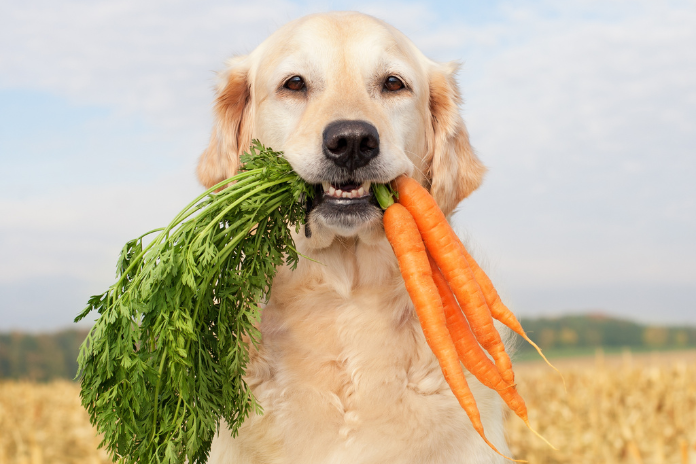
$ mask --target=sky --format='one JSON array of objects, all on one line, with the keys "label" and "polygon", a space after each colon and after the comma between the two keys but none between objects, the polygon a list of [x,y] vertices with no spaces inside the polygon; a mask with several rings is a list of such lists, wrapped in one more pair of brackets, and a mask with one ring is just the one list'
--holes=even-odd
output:
[{"label": "sky", "polygon": [[214,76],[228,57],[249,52],[283,23],[309,13],[333,10],[357,10],[377,16],[402,30],[431,59],[462,62],[459,81],[465,101],[462,112],[478,155],[490,169],[482,187],[462,203],[451,221],[487,270],[507,302],[519,316],[555,316],[569,313],[598,312],[657,324],[696,324],[696,1],[588,0],[549,1],[325,2],[279,0],[190,2],[153,0],[66,1],[28,0],[0,3],[0,330],[53,330],[67,327],[92,294],[102,293],[113,281],[117,256],[125,241],[166,223],[201,190],[194,176],[195,164],[209,137]]}]

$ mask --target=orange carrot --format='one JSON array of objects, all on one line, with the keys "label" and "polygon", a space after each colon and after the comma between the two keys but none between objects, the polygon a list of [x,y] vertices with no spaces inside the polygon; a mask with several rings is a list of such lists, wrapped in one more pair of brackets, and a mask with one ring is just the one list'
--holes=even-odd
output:
[{"label": "orange carrot", "polygon": [[514,375],[510,359],[506,352],[499,334],[494,325],[490,310],[461,249],[457,241],[452,240],[454,234],[444,215],[428,192],[415,180],[401,175],[395,181],[399,197],[398,201],[409,211],[415,220],[425,245],[445,277],[463,310],[477,340],[492,356],[504,380],[510,385],[514,385]]},{"label": "orange carrot", "polygon": [[548,365],[560,374],[565,386],[565,381],[560,371],[552,365],[544,355],[541,350],[527,335],[516,317],[504,304],[490,279],[468,252],[457,236],[453,234],[455,239],[459,244],[468,264],[472,270],[475,278],[480,287],[486,302],[490,309],[493,318],[501,322],[522,337],[535,348]]},{"label": "orange carrot", "polygon": [[[434,282],[437,287],[443,306],[448,330],[456,348],[460,360],[466,369],[476,376],[479,381],[489,388],[497,391],[508,390],[512,387],[505,382],[496,367],[486,355],[476,340],[462,311],[446,280],[430,254],[428,254]],[[509,406],[515,411],[515,407]]]},{"label": "orange carrot", "polygon": [[479,412],[459,362],[454,344],[447,329],[442,303],[434,281],[423,241],[413,217],[405,208],[397,203],[392,205],[385,211],[383,220],[386,235],[396,255],[406,288],[412,300],[427,342],[438,360],[445,379],[460,404],[467,414],[474,428],[485,442],[497,453],[504,457],[485,436]]},{"label": "orange carrot", "polygon": [[530,430],[555,449],[548,441],[531,427],[525,402],[514,386],[508,385],[503,379],[496,367],[485,354],[476,340],[447,282],[432,257],[428,254],[433,279],[441,298],[446,319],[446,324],[456,348],[460,360],[466,369],[470,372],[484,385],[496,391],[508,406],[519,417],[523,420]]}]

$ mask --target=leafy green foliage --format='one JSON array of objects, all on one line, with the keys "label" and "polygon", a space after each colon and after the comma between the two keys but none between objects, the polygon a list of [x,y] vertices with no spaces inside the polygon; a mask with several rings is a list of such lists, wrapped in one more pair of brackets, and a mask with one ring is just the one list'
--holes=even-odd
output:
[{"label": "leafy green foliage", "polygon": [[[204,463],[222,417],[235,435],[242,421],[253,411],[262,412],[243,378],[248,360],[249,343],[257,343],[260,335],[254,325],[259,319],[259,305],[266,301],[277,266],[285,264],[295,267],[298,257],[289,227],[299,228],[305,221],[304,199],[313,196],[313,188],[293,172],[291,166],[277,153],[255,141],[248,154],[242,157],[243,171],[208,190],[190,204],[164,229],[158,229],[128,242],[122,249],[117,265],[117,281],[103,294],[90,297],[87,308],[75,319],[80,320],[94,310],[101,314],[81,347],[79,358],[82,403],[89,413],[91,421],[104,436],[103,444],[113,459],[128,463]],[[158,232],[146,247],[143,239]]]}]

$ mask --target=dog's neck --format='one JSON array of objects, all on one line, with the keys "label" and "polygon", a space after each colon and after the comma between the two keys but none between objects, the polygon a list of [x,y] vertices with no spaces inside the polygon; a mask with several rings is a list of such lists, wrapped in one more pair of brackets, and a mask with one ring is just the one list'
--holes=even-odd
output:
[{"label": "dog's neck", "polygon": [[347,298],[356,288],[381,287],[394,284],[394,280],[399,278],[398,263],[381,227],[366,230],[352,237],[342,237],[334,234],[328,238],[315,233],[309,239],[301,230],[295,237],[297,248],[304,257],[300,257],[297,268],[291,273],[283,272],[282,279],[297,283],[304,282],[320,282],[331,287],[340,295]]}]

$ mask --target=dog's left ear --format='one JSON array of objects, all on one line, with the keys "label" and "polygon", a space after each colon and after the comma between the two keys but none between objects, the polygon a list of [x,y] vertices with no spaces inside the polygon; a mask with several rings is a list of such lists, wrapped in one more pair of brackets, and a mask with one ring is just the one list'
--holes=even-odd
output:
[{"label": "dog's left ear", "polygon": [[215,121],[208,148],[203,152],[200,158],[197,171],[199,180],[205,187],[209,188],[227,178],[236,174],[240,156],[251,145],[252,129],[252,119],[251,90],[248,76],[249,72],[246,57],[239,57],[229,60],[227,69],[220,73],[214,110]]},{"label": "dog's left ear", "polygon": [[430,192],[446,216],[449,215],[459,203],[481,184],[486,169],[475,154],[469,142],[469,136],[459,110],[461,99],[455,76],[458,66],[456,62],[441,64],[435,64],[431,70],[429,84],[430,95],[429,102],[432,126],[432,132],[428,131],[428,150],[429,156],[427,173],[430,184]]}]

